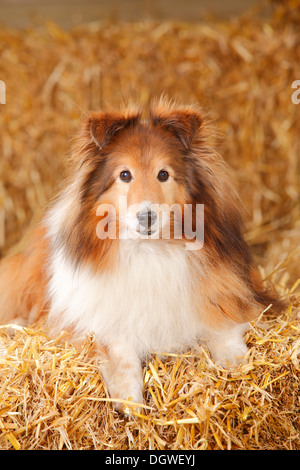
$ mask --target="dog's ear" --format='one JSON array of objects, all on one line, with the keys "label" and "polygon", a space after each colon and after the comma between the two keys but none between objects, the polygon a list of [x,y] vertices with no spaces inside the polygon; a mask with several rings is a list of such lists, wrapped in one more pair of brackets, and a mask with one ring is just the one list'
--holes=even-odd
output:
[{"label": "dog's ear", "polygon": [[103,149],[110,141],[114,135],[118,133],[121,130],[129,127],[135,125],[139,117],[138,113],[129,115],[125,115],[121,113],[116,113],[100,112],[98,113],[91,113],[86,120],[84,124],[84,130],[87,136],[96,144],[99,149]]},{"label": "dog's ear", "polygon": [[198,112],[189,109],[187,110],[182,110],[167,112],[166,113],[160,112],[151,112],[151,118],[154,125],[172,133],[174,135],[181,141],[185,148],[189,148],[193,142],[197,134],[197,133],[203,122],[203,116]]}]

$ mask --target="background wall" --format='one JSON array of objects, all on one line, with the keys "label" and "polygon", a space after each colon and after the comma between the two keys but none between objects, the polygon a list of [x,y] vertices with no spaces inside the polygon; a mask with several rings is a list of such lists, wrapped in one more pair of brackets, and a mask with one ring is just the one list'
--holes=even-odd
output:
[{"label": "background wall", "polygon": [[84,1],[80,0],[51,1],[43,0],[0,0],[0,21],[13,26],[18,27],[30,24],[32,21],[51,20],[66,28],[74,26],[84,22],[90,22],[104,19],[130,21],[149,20],[162,20],[197,21],[207,14],[215,14],[223,18],[242,13],[248,8],[257,5],[256,0],[190,0],[186,1],[176,0],[88,0]]}]

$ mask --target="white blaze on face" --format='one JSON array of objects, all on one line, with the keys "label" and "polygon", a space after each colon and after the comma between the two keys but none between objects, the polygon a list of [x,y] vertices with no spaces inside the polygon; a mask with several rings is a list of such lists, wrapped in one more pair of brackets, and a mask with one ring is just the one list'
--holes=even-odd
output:
[{"label": "white blaze on face", "polygon": [[140,203],[131,205],[127,207],[121,203],[119,212],[120,232],[120,238],[136,239],[143,238],[148,238],[155,239],[159,238],[160,232],[159,204],[151,204],[151,201],[145,200]]}]

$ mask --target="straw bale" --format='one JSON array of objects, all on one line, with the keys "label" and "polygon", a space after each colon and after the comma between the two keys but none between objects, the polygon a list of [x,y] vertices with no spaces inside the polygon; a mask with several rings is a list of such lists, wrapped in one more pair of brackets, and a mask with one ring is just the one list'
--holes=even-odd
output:
[{"label": "straw bale", "polygon": [[89,337],[81,350],[74,349],[63,336],[49,338],[43,325],[33,325],[29,329],[7,324],[0,328],[0,449],[300,449],[299,376],[300,371],[299,254],[300,221],[299,194],[300,106],[292,103],[292,82],[300,77],[300,61],[299,0],[274,3],[272,15],[268,18],[249,13],[229,21],[210,19],[203,23],[145,22],[136,23],[96,22],[67,31],[50,22],[21,32],[2,26],[0,32],[0,78],[6,82],[6,105],[0,105],[0,246],[2,256],[8,251],[62,183],[70,150],[70,140],[85,110],[96,109],[106,101],[115,104],[134,97],[144,104],[163,91],[185,102],[197,101],[213,111],[211,115],[223,135],[217,149],[230,165],[248,214],[247,238],[265,279],[272,282],[289,303],[288,310],[276,318],[267,312],[253,325],[246,337],[250,350],[244,362],[236,371],[216,367],[203,347],[180,355],[152,356],[144,366],[145,405],[138,414],[132,410],[127,418],[115,412],[99,373],[98,364],[87,355],[94,338]]}]

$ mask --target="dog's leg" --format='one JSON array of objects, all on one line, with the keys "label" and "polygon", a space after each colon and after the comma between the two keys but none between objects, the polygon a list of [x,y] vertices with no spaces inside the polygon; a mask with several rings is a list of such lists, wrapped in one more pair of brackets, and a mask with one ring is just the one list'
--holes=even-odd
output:
[{"label": "dog's leg", "polygon": [[221,330],[206,329],[203,334],[203,338],[211,354],[214,361],[218,364],[225,367],[229,365],[236,366],[241,363],[248,350],[244,338],[244,334],[249,328],[249,323],[244,323],[246,324],[237,325],[230,327],[225,327]]},{"label": "dog's leg", "polygon": [[[100,368],[102,374],[111,398],[116,399],[129,400],[135,403],[143,403],[143,387],[142,368],[140,359],[133,349],[128,344],[122,343],[112,343],[107,349],[107,354]],[[116,402],[114,405],[117,410],[124,411],[124,404]]]}]

